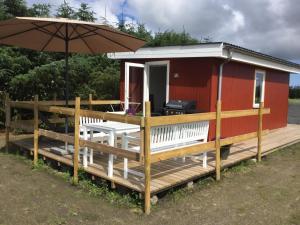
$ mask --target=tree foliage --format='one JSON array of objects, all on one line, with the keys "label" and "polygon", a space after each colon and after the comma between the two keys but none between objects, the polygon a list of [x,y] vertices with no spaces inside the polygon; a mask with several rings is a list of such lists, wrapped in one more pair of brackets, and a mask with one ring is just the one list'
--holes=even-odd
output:
[{"label": "tree foliage", "polygon": [[27,14],[28,16],[39,17],[50,17],[51,5],[49,4],[33,4],[32,7],[27,10]]},{"label": "tree foliage", "polygon": [[[14,47],[0,46],[0,91],[8,92],[11,98],[15,100],[28,100],[32,99],[34,95],[38,94],[41,100],[49,100],[54,98],[54,95],[58,99],[64,99],[64,89],[65,85],[64,76],[64,53],[57,53],[41,52]],[[94,98],[103,99],[119,99],[119,64],[117,61],[108,59],[105,55],[93,55],[71,54],[69,62],[70,67],[69,71],[70,81],[70,98],[77,96],[87,98],[89,94],[93,94]],[[180,44],[193,44],[199,42],[184,31],[180,33],[173,31],[158,32],[154,33],[148,29],[145,24],[133,24],[123,23],[119,29],[130,34],[147,41],[147,46],[158,46]],[[34,4],[29,8],[24,0],[0,0],[0,20],[4,20],[16,16],[49,17],[52,11],[50,4]],[[58,17],[63,17],[88,21],[96,21],[95,14],[88,4],[82,3],[79,9],[74,9],[66,1],[60,5],[54,15]],[[0,120],[3,124],[4,117],[1,113]]]},{"label": "tree foliage", "polygon": [[96,20],[95,13],[95,12],[91,10],[92,9],[88,6],[89,5],[85,3],[81,3],[80,7],[76,13],[75,14],[75,18],[79,20],[93,22]]},{"label": "tree foliage", "polygon": [[290,87],[289,92],[289,98],[294,99],[300,99],[300,86],[296,86],[294,87]]}]

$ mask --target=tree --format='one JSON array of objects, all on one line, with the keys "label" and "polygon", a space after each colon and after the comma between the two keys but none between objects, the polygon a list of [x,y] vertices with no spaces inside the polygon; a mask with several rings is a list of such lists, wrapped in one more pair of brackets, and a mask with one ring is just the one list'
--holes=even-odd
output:
[{"label": "tree", "polygon": [[65,18],[74,19],[76,18],[76,14],[73,8],[68,4],[66,0],[64,0],[64,3],[63,3],[59,6],[57,10],[56,17],[60,17]]},{"label": "tree", "polygon": [[33,6],[32,7],[28,9],[28,15],[34,17],[50,17],[51,5],[49,4],[33,4]]},{"label": "tree", "polygon": [[4,0],[4,5],[6,8],[6,12],[10,17],[19,16],[26,16],[27,12],[27,8],[25,0]]},{"label": "tree", "polygon": [[178,33],[172,30],[170,31],[166,30],[168,31],[161,32],[157,32],[152,42],[147,45],[152,46],[159,46],[178,45],[182,45],[195,44],[199,43],[199,40],[196,39],[191,37],[189,34],[184,31],[180,33]]},{"label": "tree", "polygon": [[94,22],[96,20],[95,13],[95,12],[91,10],[92,9],[88,6],[89,5],[85,3],[81,3],[80,7],[76,13],[75,12],[75,17],[80,20],[85,21]]},{"label": "tree", "polygon": [[0,20],[5,20],[9,18],[9,15],[7,13],[7,8],[5,4],[4,5],[4,0],[0,0]]}]

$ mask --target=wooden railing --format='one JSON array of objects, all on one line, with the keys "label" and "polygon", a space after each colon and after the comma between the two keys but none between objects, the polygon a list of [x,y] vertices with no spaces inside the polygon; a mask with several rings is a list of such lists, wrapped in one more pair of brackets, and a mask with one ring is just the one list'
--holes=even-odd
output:
[{"label": "wooden railing", "polygon": [[[6,99],[6,142],[8,147],[9,137],[9,130],[12,125],[10,120],[12,107],[30,109],[34,111],[34,118],[33,122],[34,134],[34,163],[36,163],[38,158],[38,140],[39,136],[45,136],[52,139],[68,142],[74,144],[74,155],[73,160],[74,174],[73,179],[75,183],[78,182],[78,161],[79,147],[87,147],[100,152],[104,152],[122,157],[142,162],[144,166],[144,207],[145,213],[150,214],[151,174],[151,164],[160,161],[191,154],[198,154],[207,151],[215,151],[215,166],[216,180],[220,180],[221,176],[221,163],[220,150],[221,146],[235,143],[247,140],[253,138],[258,138],[257,145],[257,160],[261,162],[262,136],[268,132],[268,130],[262,131],[263,115],[270,113],[270,109],[264,108],[263,101],[260,105],[259,109],[224,111],[221,110],[221,101],[217,101],[216,112],[167,116],[151,117],[150,101],[145,103],[145,117],[122,115],[96,111],[91,110],[93,105],[102,104],[118,104],[119,100],[92,100],[91,95],[89,100],[81,102],[79,98],[69,104],[75,104],[75,108],[70,108],[59,106],[53,106],[48,102],[38,101],[37,97],[32,102],[22,102],[10,101],[8,97]],[[79,120],[80,116],[90,117],[139,125],[141,129],[141,149],[140,154],[123,149],[85,140],[79,139]],[[216,121],[215,131],[216,135],[215,140],[200,144],[178,148],[168,151],[151,153],[150,145],[151,127],[200,121],[212,121]],[[52,113],[66,115],[74,117],[74,137],[68,134],[64,134],[39,128],[39,123],[38,112],[41,111]],[[221,119],[245,117],[248,116],[258,116],[257,131],[232,137],[221,139]],[[90,110],[79,109],[82,103],[89,103]],[[54,101],[59,105],[63,103]]]}]

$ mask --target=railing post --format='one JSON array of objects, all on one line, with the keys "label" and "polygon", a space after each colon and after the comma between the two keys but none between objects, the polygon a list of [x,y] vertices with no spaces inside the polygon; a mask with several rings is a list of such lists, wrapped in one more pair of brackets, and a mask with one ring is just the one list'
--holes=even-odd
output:
[{"label": "railing post", "polygon": [[79,134],[80,130],[79,130],[80,112],[80,97],[76,97],[75,104],[75,109],[74,128],[74,146],[73,165],[73,170],[74,168],[73,177],[73,183],[76,184],[78,183],[78,167],[79,161],[78,163],[79,149]]},{"label": "railing post", "polygon": [[38,103],[39,105],[38,95],[35,95],[34,100],[34,157],[33,162],[35,166],[37,165],[38,161],[38,151],[39,145],[38,147],[39,137],[39,120],[38,113],[39,115]]},{"label": "railing post", "polygon": [[89,94],[89,101],[88,99],[89,110],[93,110],[92,99],[92,94]]},{"label": "railing post", "polygon": [[220,149],[221,145],[220,141],[221,137],[221,100],[219,100],[217,101],[216,110],[216,134],[215,143],[216,153],[215,164],[216,176],[216,180],[220,180],[221,176],[221,164]]},{"label": "railing post", "polygon": [[144,131],[144,167],[145,181],[144,200],[144,210],[147,215],[150,214],[151,205],[150,201],[151,195],[150,185],[151,181],[151,157],[150,140],[151,128],[151,124],[149,123],[149,119],[151,115],[151,107],[150,102],[145,102],[145,121],[144,126],[145,124]]},{"label": "railing post", "polygon": [[5,150],[6,148],[6,153],[8,153],[9,149],[9,136],[10,130],[11,116],[11,112],[10,99],[8,93],[7,93],[5,97],[5,111],[6,119],[5,126],[6,130],[5,128],[6,145]]},{"label": "railing post", "polygon": [[263,122],[263,114],[264,102],[261,102],[259,106],[258,124],[258,145],[257,149],[258,147],[257,156],[257,161],[260,162],[261,160],[262,144],[262,138]]}]

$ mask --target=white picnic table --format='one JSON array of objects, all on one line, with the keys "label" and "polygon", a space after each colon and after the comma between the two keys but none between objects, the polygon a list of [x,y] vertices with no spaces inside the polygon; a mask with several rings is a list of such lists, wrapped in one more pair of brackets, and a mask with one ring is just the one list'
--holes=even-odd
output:
[{"label": "white picnic table", "polygon": [[[85,140],[88,140],[88,131],[90,131],[90,139],[92,140],[93,131],[94,132],[101,132],[105,133],[109,135],[108,142],[109,146],[115,146],[116,144],[116,136],[119,134],[124,134],[136,132],[140,131],[140,126],[136,125],[118,122],[110,121],[106,121],[108,122],[103,122],[95,124],[85,124],[83,127],[83,135]],[[109,154],[108,165],[108,176],[111,177],[113,176],[113,161],[114,157],[113,154]],[[87,150],[86,148],[83,158],[83,162],[84,166],[87,166]],[[93,159],[92,153],[93,155],[92,149],[90,152],[90,163],[93,163]]]}]

